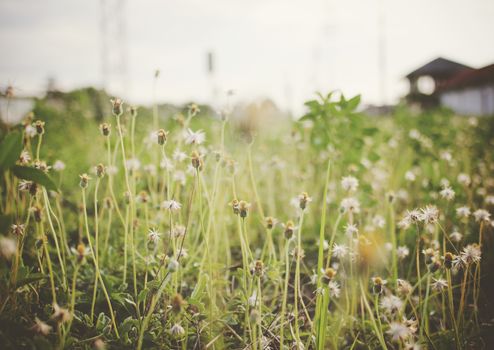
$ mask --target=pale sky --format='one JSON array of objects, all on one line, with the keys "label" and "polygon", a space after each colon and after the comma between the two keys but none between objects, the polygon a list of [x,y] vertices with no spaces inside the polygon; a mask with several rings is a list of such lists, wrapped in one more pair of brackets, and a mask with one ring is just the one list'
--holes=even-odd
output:
[{"label": "pale sky", "polygon": [[[281,108],[301,112],[303,101],[312,97],[314,92],[338,89],[349,95],[361,93],[365,103],[380,103],[378,63],[378,9],[380,3],[385,18],[386,102],[395,102],[408,88],[402,76],[439,55],[476,67],[494,63],[494,1],[490,0],[345,0],[127,0],[122,8],[126,22],[127,39],[123,42],[112,42],[108,48],[124,45],[128,64],[128,84],[123,94],[113,78],[115,92],[136,103],[149,103],[152,99],[152,85],[154,70],[159,68],[161,72],[157,94],[159,101],[178,103],[191,101],[212,102],[212,84],[221,92],[231,89],[235,90],[237,101],[246,101],[262,97],[271,97]],[[66,89],[90,85],[102,86],[101,0],[0,0],[0,87],[13,84],[20,95],[39,94],[46,85],[47,77],[55,77],[58,87]],[[206,73],[206,52],[214,52],[216,69],[213,84]],[[118,13],[117,5],[110,12]],[[214,103],[221,104],[223,99],[219,98]],[[107,3],[123,3],[114,0]]]}]

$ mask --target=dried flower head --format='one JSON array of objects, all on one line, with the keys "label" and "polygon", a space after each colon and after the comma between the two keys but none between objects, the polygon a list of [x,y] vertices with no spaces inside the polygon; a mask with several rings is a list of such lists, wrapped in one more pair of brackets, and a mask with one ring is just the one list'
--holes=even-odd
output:
[{"label": "dried flower head", "polygon": [[99,125],[99,127],[100,131],[103,136],[109,136],[111,133],[111,124],[105,123],[103,123]]},{"label": "dried flower head", "polygon": [[387,280],[385,280],[378,276],[374,277],[372,277],[371,280],[373,284],[373,293],[376,294],[381,294],[383,291],[383,287],[387,282]]},{"label": "dried flower head", "polygon": [[260,260],[256,260],[253,264],[251,268],[251,274],[260,277],[264,274],[264,263]]},{"label": "dried flower head", "polygon": [[101,163],[99,163],[99,164],[95,166],[95,171],[97,176],[100,178],[104,177],[106,171],[106,167]]},{"label": "dried flower head", "polygon": [[200,109],[198,105],[194,103],[193,103],[188,106],[188,112],[191,117],[193,117],[197,115],[200,111]]},{"label": "dried flower head", "polygon": [[112,114],[115,116],[120,116],[123,112],[123,100],[122,100],[119,98],[113,98],[115,99],[111,99],[110,101],[112,105]]},{"label": "dried flower head", "polygon": [[266,216],[265,221],[266,228],[270,230],[274,228],[278,222],[277,219],[276,219],[272,217],[267,217]]},{"label": "dried flower head", "polygon": [[52,316],[51,315],[51,319],[52,319],[59,323],[65,323],[69,321],[72,317],[72,316],[69,311],[70,310],[61,307],[56,303],[53,304],[54,312]]},{"label": "dried flower head", "polygon": [[312,198],[306,193],[308,192],[302,192],[298,197],[300,209],[305,210],[307,206],[308,203],[312,202]]},{"label": "dried flower head", "polygon": [[347,177],[343,177],[341,181],[341,185],[344,190],[349,192],[353,192],[356,191],[359,185],[359,182],[355,177],[351,176],[345,176]]},{"label": "dried flower head", "polygon": [[328,267],[330,268],[326,268],[323,272],[323,278],[329,282],[330,281],[336,276],[336,270],[332,269],[334,268]]},{"label": "dried flower head", "polygon": [[238,205],[239,213],[240,217],[243,218],[247,217],[248,211],[251,206],[251,204],[243,200],[241,200]]},{"label": "dried flower head", "polygon": [[283,224],[282,225],[284,229],[284,235],[286,239],[291,239],[293,236],[296,228],[293,222],[293,221],[290,220]]},{"label": "dried flower head", "polygon": [[163,129],[159,129],[157,132],[157,141],[159,145],[164,145],[166,143],[167,139],[168,132],[167,132]]},{"label": "dried flower head", "polygon": [[38,334],[46,336],[47,335],[52,331],[52,326],[51,326],[46,323],[42,321],[38,318],[36,316],[35,321],[35,323],[30,329],[34,332]]},{"label": "dried flower head", "polygon": [[172,298],[170,303],[174,312],[179,313],[186,304],[186,301],[185,301],[180,293],[176,293]]},{"label": "dried flower head", "polygon": [[199,153],[198,152],[194,150],[194,152],[193,150],[190,157],[191,159],[191,163],[193,167],[199,171],[202,170],[203,166],[203,160]]},{"label": "dried flower head", "polygon": [[82,173],[84,174],[79,175],[80,179],[80,183],[79,184],[82,189],[86,189],[88,186],[89,180],[91,179],[86,173]]},{"label": "dried flower head", "polygon": [[38,121],[35,121],[34,125],[33,125],[35,129],[37,134],[40,135],[44,134],[45,130],[45,122],[40,120],[36,120]]}]

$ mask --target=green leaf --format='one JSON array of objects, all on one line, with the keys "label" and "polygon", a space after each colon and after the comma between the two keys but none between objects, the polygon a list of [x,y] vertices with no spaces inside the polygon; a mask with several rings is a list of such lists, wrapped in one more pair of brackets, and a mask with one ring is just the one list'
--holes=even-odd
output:
[{"label": "green leaf", "polygon": [[361,96],[362,95],[358,95],[354,97],[347,101],[346,108],[351,111],[355,110],[358,106],[360,104]]},{"label": "green leaf", "polygon": [[32,181],[37,183],[43,186],[48,190],[58,191],[57,187],[51,178],[47,174],[40,170],[35,168],[23,166],[15,165],[12,169],[15,176],[22,179]]},{"label": "green leaf", "polygon": [[16,289],[17,289],[27,284],[28,284],[44,279],[48,278],[48,276],[44,275],[41,273],[32,273],[26,277],[18,280],[16,284]]},{"label": "green leaf", "polygon": [[4,138],[0,144],[0,168],[6,170],[4,169],[8,169],[14,165],[23,149],[22,139],[21,138],[20,133],[16,132],[11,132]]}]

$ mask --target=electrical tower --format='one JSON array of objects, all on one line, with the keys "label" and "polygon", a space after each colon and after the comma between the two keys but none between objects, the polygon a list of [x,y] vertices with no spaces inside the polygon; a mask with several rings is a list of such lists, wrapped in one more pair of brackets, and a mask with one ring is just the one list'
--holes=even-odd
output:
[{"label": "electrical tower", "polygon": [[126,19],[126,10],[127,0],[100,0],[101,8],[101,23],[100,27],[101,45],[101,86],[110,94],[124,98],[128,98],[130,94],[128,76],[127,32]]}]

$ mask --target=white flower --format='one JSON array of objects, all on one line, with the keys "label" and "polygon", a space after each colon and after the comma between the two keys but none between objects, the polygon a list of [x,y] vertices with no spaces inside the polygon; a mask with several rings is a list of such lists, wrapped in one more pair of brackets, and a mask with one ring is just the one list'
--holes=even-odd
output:
[{"label": "white flower", "polygon": [[411,171],[407,171],[405,174],[405,178],[407,181],[414,182],[416,179],[416,175]]},{"label": "white flower", "polygon": [[398,258],[401,259],[402,259],[406,258],[409,254],[409,248],[406,246],[399,246],[396,253]]},{"label": "white flower", "polygon": [[477,222],[483,222],[481,221],[489,222],[490,220],[490,214],[487,210],[483,209],[477,209],[473,214]]},{"label": "white flower", "polygon": [[106,172],[110,175],[114,175],[118,172],[118,168],[116,166],[112,165],[106,168]]},{"label": "white flower", "polygon": [[360,211],[360,203],[356,198],[352,197],[348,197],[343,199],[340,206],[344,213],[351,212],[358,214]]},{"label": "white flower", "polygon": [[457,207],[456,212],[457,216],[461,218],[467,218],[471,213],[470,209],[467,206]]},{"label": "white flower", "polygon": [[440,292],[448,288],[448,282],[445,280],[440,278],[438,279],[433,278],[433,282],[431,285],[432,289]]},{"label": "white flower", "polygon": [[334,298],[339,298],[341,291],[339,284],[336,281],[332,280],[328,283],[328,288],[330,296]]},{"label": "white flower", "polygon": [[163,202],[162,201],[161,208],[164,209],[172,211],[177,211],[181,209],[181,204],[178,202],[174,200],[167,200]]},{"label": "white flower", "polygon": [[66,166],[64,162],[60,160],[56,160],[54,164],[53,165],[53,169],[58,172],[63,171],[66,167]]},{"label": "white flower", "polygon": [[355,177],[351,176],[345,176],[347,177],[343,177],[341,181],[342,188],[346,191],[351,192],[356,191],[359,185],[359,182]]},{"label": "white flower", "polygon": [[148,164],[143,167],[143,168],[145,172],[152,176],[155,176],[157,174],[156,169],[156,165],[152,164]]},{"label": "white flower", "polygon": [[407,295],[413,291],[413,288],[409,282],[405,280],[401,279],[397,279],[397,293],[401,295]]},{"label": "white flower", "polygon": [[354,235],[352,234],[356,234],[358,233],[358,229],[356,224],[347,224],[345,228],[345,234],[350,237]]},{"label": "white flower", "polygon": [[168,264],[168,269],[170,272],[174,272],[178,270],[179,266],[180,266],[178,261],[175,259],[170,259],[169,263]]},{"label": "white flower", "polygon": [[21,165],[25,165],[29,163],[31,161],[31,157],[28,151],[23,150],[20,155],[19,157],[19,161]]},{"label": "white flower", "polygon": [[334,242],[332,253],[333,257],[340,259],[345,257],[347,255],[348,251],[348,250],[347,246],[343,245],[339,245],[335,243]]},{"label": "white flower", "polygon": [[448,151],[443,151],[440,153],[440,157],[443,161],[444,160],[448,162],[451,162],[452,158],[452,156],[450,152]]},{"label": "white flower", "polygon": [[187,129],[187,131],[184,136],[184,137],[186,144],[195,144],[199,145],[203,143],[205,140],[205,133],[201,130],[194,132],[190,129]]},{"label": "white flower", "polygon": [[392,322],[391,321],[389,331],[385,332],[391,336],[393,341],[403,340],[407,338],[411,335],[411,332],[409,328],[405,325],[401,323],[397,322]]},{"label": "white flower", "polygon": [[36,316],[35,319],[35,324],[30,329],[36,333],[47,336],[51,331],[52,329],[52,326],[51,326],[37,318]]},{"label": "white flower", "polygon": [[421,213],[420,218],[425,224],[428,224],[437,222],[439,216],[439,212],[436,206],[431,205],[427,205],[426,207],[421,209]]},{"label": "white flower", "polygon": [[389,313],[393,313],[398,311],[401,310],[401,309],[403,305],[403,301],[398,297],[394,295],[390,295],[388,296],[383,296],[380,304],[381,308],[385,310],[385,312]]},{"label": "white flower", "polygon": [[11,260],[12,256],[16,253],[17,247],[17,246],[16,242],[12,239],[7,237],[1,236],[0,239],[0,256],[6,259],[7,260]]},{"label": "white flower", "polygon": [[177,225],[173,228],[172,232],[172,236],[176,238],[183,237],[185,234],[186,230],[185,226],[181,225]]},{"label": "white flower", "polygon": [[469,186],[471,182],[471,179],[469,175],[464,173],[460,173],[459,175],[458,173],[457,179],[458,183],[459,183],[465,186]]},{"label": "white flower", "polygon": [[398,224],[399,227],[403,229],[407,229],[409,228],[411,224],[415,223],[421,220],[421,215],[422,215],[420,211],[416,209],[410,210],[412,211],[407,210],[407,212],[403,218]]},{"label": "white flower", "polygon": [[141,163],[139,159],[135,158],[131,158],[126,160],[126,166],[128,171],[136,171],[140,169]]},{"label": "white flower", "polygon": [[419,130],[413,129],[409,131],[409,136],[411,139],[418,140],[421,136],[420,132],[418,131]]},{"label": "white flower", "polygon": [[453,189],[451,187],[447,186],[440,191],[440,196],[449,201],[453,199],[455,197],[455,193]]},{"label": "white flower", "polygon": [[460,254],[460,257],[462,261],[466,264],[477,263],[479,263],[481,259],[481,249],[479,245],[475,243],[473,244],[467,245]]},{"label": "white flower", "polygon": [[174,169],[174,165],[172,161],[168,158],[165,155],[160,162],[160,168],[166,170],[172,170]]},{"label": "white flower", "polygon": [[159,232],[155,229],[150,229],[148,233],[148,240],[153,243],[156,243],[160,239],[161,233]]},{"label": "white flower", "polygon": [[249,306],[254,307],[258,305],[259,305],[259,301],[257,297],[257,293],[256,290],[254,290],[251,296],[248,298],[248,302]]},{"label": "white flower", "polygon": [[456,243],[460,242],[462,240],[463,236],[462,234],[456,231],[452,233],[451,233],[449,237],[450,237],[451,241],[455,242]]},{"label": "white flower", "polygon": [[178,149],[176,149],[173,154],[173,159],[178,162],[181,162],[187,159],[188,158],[186,153],[183,152]]},{"label": "white flower", "polygon": [[373,219],[372,221],[375,226],[379,228],[383,228],[385,225],[385,219],[380,215],[376,215]]},{"label": "white flower", "polygon": [[183,186],[185,185],[186,181],[186,177],[184,172],[180,170],[176,170],[173,175],[173,179],[174,181],[179,183]]},{"label": "white flower", "polygon": [[30,137],[31,138],[35,137],[37,134],[36,128],[30,124],[25,127],[25,132],[26,136]]},{"label": "white flower", "polygon": [[53,316],[52,314],[51,319],[53,319],[57,321],[57,322],[64,323],[69,321],[72,317],[72,316],[69,311],[70,310],[61,307],[56,303],[53,304],[54,311]]},{"label": "white flower", "polygon": [[185,335],[185,331],[183,327],[180,324],[176,323],[170,329],[170,331],[171,335],[177,338],[180,338]]}]

